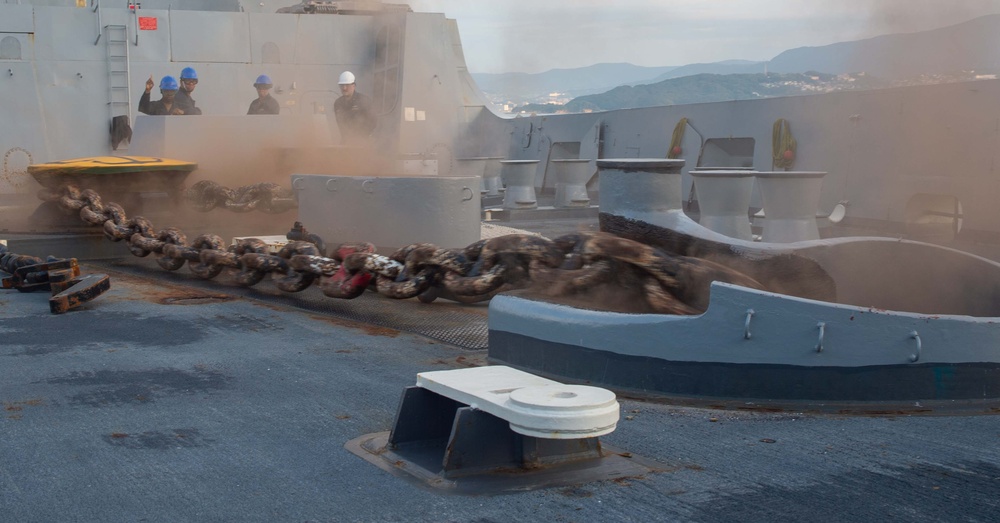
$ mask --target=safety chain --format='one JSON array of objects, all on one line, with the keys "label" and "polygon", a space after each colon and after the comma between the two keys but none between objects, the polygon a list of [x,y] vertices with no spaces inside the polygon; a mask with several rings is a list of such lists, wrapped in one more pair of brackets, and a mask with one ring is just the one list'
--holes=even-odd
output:
[{"label": "safety chain", "polygon": [[184,198],[196,211],[207,212],[216,208],[222,208],[235,212],[244,212],[257,211],[274,214],[281,213],[297,207],[297,203],[293,192],[289,189],[273,183],[264,182],[240,187],[236,189],[230,189],[210,180],[203,180],[196,183],[184,192]]},{"label": "safety chain", "polygon": [[695,314],[707,307],[707,287],[711,281],[718,280],[761,289],[760,284],[741,273],[704,260],[671,255],[647,245],[605,233],[582,233],[566,235],[552,240],[534,235],[513,234],[476,242],[463,249],[442,249],[427,243],[410,244],[389,256],[377,255],[371,243],[343,243],[327,258],[316,235],[311,235],[298,223],[290,236],[304,239],[290,241],[276,255],[269,254],[267,245],[259,239],[243,239],[227,248],[221,236],[202,234],[189,243],[185,234],[173,226],[156,232],[151,222],[143,217],[128,218],[120,204],[103,202],[96,192],[69,185],[61,188],[61,195],[53,200],[66,211],[77,212],[86,223],[102,226],[107,239],[126,242],[130,253],[141,258],[155,253],[157,264],[173,272],[186,264],[196,277],[210,280],[227,270],[240,285],[253,286],[269,275],[280,290],[299,293],[317,282],[324,295],[351,300],[371,287],[384,296],[397,299],[417,297],[426,302],[441,296],[465,303],[487,300],[500,291],[542,285],[550,296],[575,294],[600,284],[624,285],[640,293],[653,311],[676,314]]}]

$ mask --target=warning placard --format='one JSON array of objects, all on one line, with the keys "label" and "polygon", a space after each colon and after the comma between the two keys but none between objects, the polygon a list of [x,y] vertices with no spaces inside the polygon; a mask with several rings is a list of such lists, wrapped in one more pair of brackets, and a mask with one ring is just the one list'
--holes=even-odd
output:
[{"label": "warning placard", "polygon": [[139,27],[140,30],[157,30],[157,17],[144,17],[140,16],[138,19]]}]

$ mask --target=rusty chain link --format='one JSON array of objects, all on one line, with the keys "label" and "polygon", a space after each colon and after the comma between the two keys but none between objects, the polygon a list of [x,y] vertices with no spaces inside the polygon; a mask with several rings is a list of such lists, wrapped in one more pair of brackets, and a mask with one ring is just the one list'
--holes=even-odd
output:
[{"label": "rusty chain link", "polygon": [[543,289],[548,296],[578,295],[601,285],[630,288],[643,298],[651,311],[675,314],[694,314],[706,309],[710,281],[724,281],[760,289],[761,285],[746,275],[709,261],[668,254],[650,246],[606,233],[582,233],[566,235],[552,240],[534,235],[516,234],[481,240],[461,249],[442,249],[426,242],[406,246],[387,256],[377,254],[370,243],[340,244],[328,258],[316,236],[308,234],[299,222],[289,235],[314,241],[292,240],[276,254],[269,254],[265,243],[257,239],[243,239],[228,248],[218,235],[202,234],[189,243],[185,233],[171,227],[156,232],[150,221],[142,217],[128,218],[119,204],[103,202],[96,192],[69,185],[57,191],[42,191],[39,196],[71,212],[77,212],[86,223],[102,226],[107,239],[126,242],[130,252],[139,258],[155,254],[157,263],[165,270],[176,271],[186,264],[197,278],[212,279],[226,271],[242,286],[252,286],[270,276],[278,288],[287,292],[301,292],[317,282],[326,296],[349,299],[359,296],[370,286],[386,297],[401,299],[418,297],[427,303],[440,296],[466,303],[488,300],[500,291],[529,287]]},{"label": "rusty chain link", "polygon": [[289,189],[273,183],[264,182],[240,187],[236,189],[230,189],[208,180],[202,180],[194,184],[184,192],[184,198],[189,205],[198,211],[206,212],[216,208],[221,208],[235,212],[243,212],[258,211],[273,214],[277,214],[298,207],[293,192]]}]

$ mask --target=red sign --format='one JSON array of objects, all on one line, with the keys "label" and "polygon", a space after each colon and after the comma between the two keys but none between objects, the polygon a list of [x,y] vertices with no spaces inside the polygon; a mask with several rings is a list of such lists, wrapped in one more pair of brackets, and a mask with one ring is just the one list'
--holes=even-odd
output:
[{"label": "red sign", "polygon": [[144,17],[140,16],[138,19],[139,27],[140,30],[157,30],[157,17]]}]

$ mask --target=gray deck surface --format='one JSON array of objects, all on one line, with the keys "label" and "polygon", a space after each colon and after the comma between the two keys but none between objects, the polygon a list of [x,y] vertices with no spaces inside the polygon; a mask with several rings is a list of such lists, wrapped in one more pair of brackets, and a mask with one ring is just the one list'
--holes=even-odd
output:
[{"label": "gray deck surface", "polygon": [[383,327],[375,327],[229,294],[224,286],[214,291],[112,271],[112,292],[83,308],[57,317],[48,313],[47,294],[0,293],[0,403],[0,521],[45,521],[707,521],[997,521],[1000,517],[1000,418],[993,416],[856,417],[710,410],[625,400],[618,430],[602,439],[620,449],[662,463],[666,471],[635,478],[496,496],[458,496],[432,491],[385,472],[348,452],[344,443],[361,435],[389,430],[403,386],[414,384],[416,372],[485,364],[485,351],[472,351]]}]

